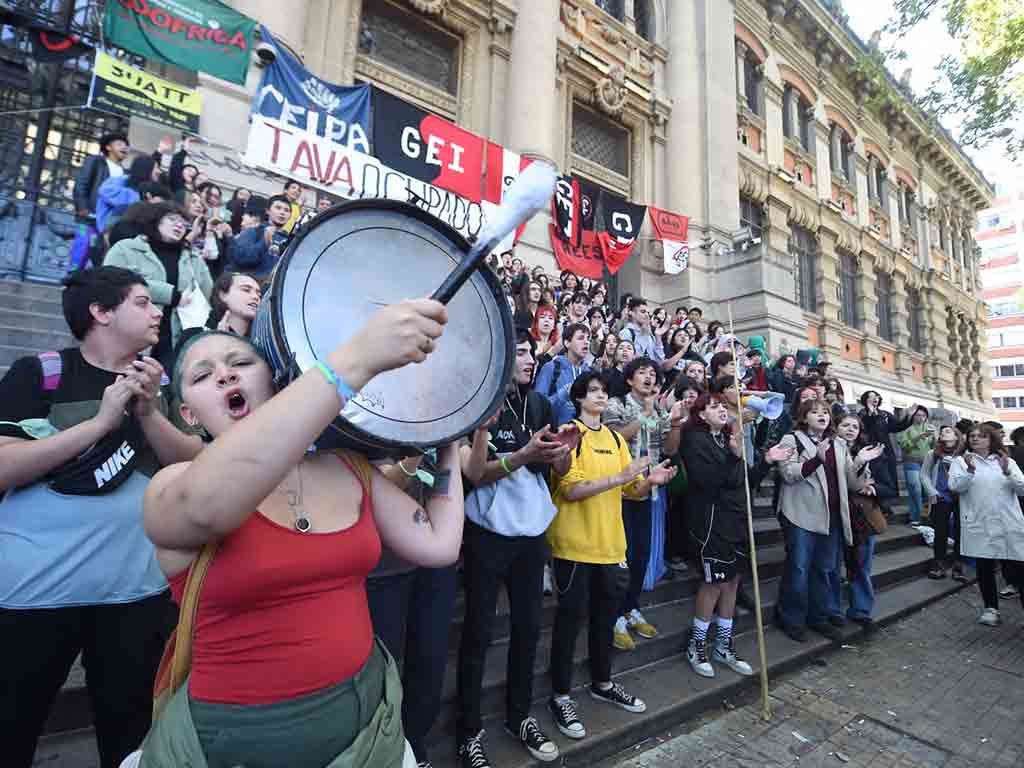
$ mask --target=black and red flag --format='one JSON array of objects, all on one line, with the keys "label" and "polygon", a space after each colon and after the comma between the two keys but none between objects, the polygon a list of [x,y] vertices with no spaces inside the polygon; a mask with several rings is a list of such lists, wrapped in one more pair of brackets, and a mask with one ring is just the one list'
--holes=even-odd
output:
[{"label": "black and red flag", "polygon": [[597,238],[601,252],[609,273],[615,274],[629,258],[641,229],[646,213],[646,206],[631,203],[623,198],[605,192],[601,199],[602,205],[603,231],[598,233]]}]

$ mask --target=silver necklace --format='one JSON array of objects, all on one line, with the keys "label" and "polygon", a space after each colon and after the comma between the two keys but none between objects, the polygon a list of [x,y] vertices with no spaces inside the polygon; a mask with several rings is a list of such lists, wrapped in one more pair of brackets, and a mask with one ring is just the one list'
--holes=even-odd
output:
[{"label": "silver necklace", "polygon": [[297,532],[304,533],[308,533],[312,530],[311,521],[305,513],[303,501],[303,485],[301,469],[301,460],[296,469],[298,480],[298,487],[297,491],[290,488],[285,490],[285,494],[289,508],[293,514],[294,520],[293,526]]}]

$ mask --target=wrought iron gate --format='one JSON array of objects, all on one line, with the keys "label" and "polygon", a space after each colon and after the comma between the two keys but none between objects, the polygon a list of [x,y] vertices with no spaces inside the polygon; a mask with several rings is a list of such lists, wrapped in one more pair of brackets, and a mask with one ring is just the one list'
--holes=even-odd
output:
[{"label": "wrought iron gate", "polygon": [[[92,63],[91,54],[57,63],[42,63],[33,59],[28,30],[5,25],[0,26],[0,277],[56,282],[64,275],[69,247],[76,231],[72,194],[75,176],[87,157],[99,151],[98,140],[103,133],[118,130],[127,133],[127,119],[82,108],[87,99]],[[6,8],[32,17],[48,28],[64,30],[82,37],[86,43],[96,44],[103,3],[80,0],[10,0],[0,3],[0,9]]]}]

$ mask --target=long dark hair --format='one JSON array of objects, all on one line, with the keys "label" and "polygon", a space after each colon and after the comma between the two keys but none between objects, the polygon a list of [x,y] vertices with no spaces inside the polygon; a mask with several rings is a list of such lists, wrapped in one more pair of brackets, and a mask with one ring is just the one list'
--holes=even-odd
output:
[{"label": "long dark hair", "polygon": [[146,155],[142,155],[133,160],[126,175],[128,177],[125,184],[138,192],[139,185],[145,182],[152,181],[152,177],[153,171],[156,166],[156,161],[153,157]]}]

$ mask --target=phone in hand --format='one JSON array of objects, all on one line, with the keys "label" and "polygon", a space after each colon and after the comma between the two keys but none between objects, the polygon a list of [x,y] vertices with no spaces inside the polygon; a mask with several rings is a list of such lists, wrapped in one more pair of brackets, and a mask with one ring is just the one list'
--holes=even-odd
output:
[{"label": "phone in hand", "polygon": [[582,436],[578,426],[570,423],[569,427],[557,433],[553,437],[554,441],[566,446],[571,450],[575,449],[581,440]]}]

